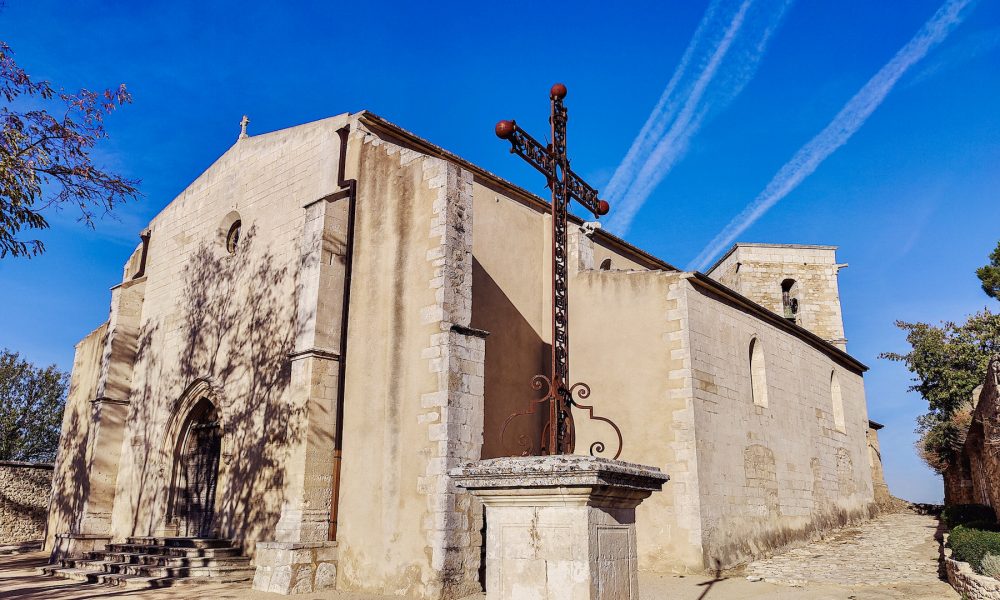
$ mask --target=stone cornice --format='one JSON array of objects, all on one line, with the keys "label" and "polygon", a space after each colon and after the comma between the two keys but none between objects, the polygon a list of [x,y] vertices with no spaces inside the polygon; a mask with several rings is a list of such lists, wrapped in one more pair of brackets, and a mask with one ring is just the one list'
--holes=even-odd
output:
[{"label": "stone cornice", "polygon": [[658,468],[615,460],[588,456],[570,455],[550,456],[506,457],[478,461],[452,469],[449,473],[459,486],[469,489],[564,487],[610,487],[657,492],[670,477]]}]

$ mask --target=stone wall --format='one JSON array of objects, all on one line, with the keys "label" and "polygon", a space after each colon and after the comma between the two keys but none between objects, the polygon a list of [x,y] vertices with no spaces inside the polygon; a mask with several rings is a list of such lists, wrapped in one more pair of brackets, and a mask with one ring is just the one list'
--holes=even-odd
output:
[{"label": "stone wall", "polygon": [[944,559],[947,576],[949,582],[963,600],[1000,600],[1000,581],[991,577],[977,574],[968,563],[952,560],[952,549],[944,547]]},{"label": "stone wall", "polygon": [[874,497],[876,505],[883,509],[887,509],[894,505],[893,500],[887,484],[884,477],[884,471],[878,433],[884,426],[869,419],[869,427],[866,433],[869,453],[869,461],[874,489]]},{"label": "stone wall", "polygon": [[992,506],[996,512],[1000,507],[1000,357],[996,357],[991,362],[975,408],[963,451],[958,463],[944,473],[946,505],[974,503]]},{"label": "stone wall", "polygon": [[798,303],[798,311],[794,315],[796,323],[842,349],[846,348],[838,285],[839,270],[847,265],[836,263],[836,246],[812,246],[788,244],[738,244],[708,271],[708,275],[781,316],[785,315],[782,297],[782,283],[788,279],[795,282],[790,294]]},{"label": "stone wall", "polygon": [[[714,287],[693,275],[685,276],[685,292],[690,349],[689,362],[693,386],[704,560],[706,567],[728,568],[798,540],[807,539],[819,532],[871,516],[873,489],[867,443],[868,419],[862,371],[864,367],[830,347],[816,345],[755,315],[720,287]],[[751,346],[754,365],[760,359],[766,385],[766,402],[759,401],[751,361]]]},{"label": "stone wall", "polygon": [[45,534],[46,518],[52,483],[52,464],[0,461],[0,545],[4,544],[42,540]]}]

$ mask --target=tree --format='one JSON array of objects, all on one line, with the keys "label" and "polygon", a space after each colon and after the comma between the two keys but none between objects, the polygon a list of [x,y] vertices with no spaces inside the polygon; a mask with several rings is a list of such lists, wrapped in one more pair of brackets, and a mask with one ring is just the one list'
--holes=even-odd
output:
[{"label": "tree", "polygon": [[896,326],[906,331],[911,351],[905,354],[890,352],[880,354],[880,358],[901,362],[915,375],[914,383],[908,390],[918,392],[928,404],[929,412],[919,418],[917,432],[922,436],[918,442],[918,452],[929,466],[940,473],[947,468],[963,444],[973,408],[973,390],[983,382],[990,360],[1000,349],[1000,315],[984,309],[960,325],[948,321],[938,326],[921,323],[896,322]]},{"label": "tree", "polygon": [[103,125],[104,116],[132,100],[124,85],[98,93],[84,89],[74,94],[55,88],[47,81],[34,81],[15,61],[8,45],[0,40],[0,257],[36,256],[44,251],[44,244],[38,239],[20,239],[21,230],[44,229],[50,226],[41,211],[50,207],[75,206],[86,225],[93,228],[96,210],[109,211],[122,202],[138,197],[138,181],[98,168],[89,154],[99,140],[109,137]]},{"label": "tree", "polygon": [[[905,331],[911,350],[905,354],[890,352],[880,354],[879,358],[901,362],[915,375],[913,384],[908,390],[918,392],[928,404],[929,412],[918,418],[916,430],[920,437],[917,443],[918,454],[935,471],[942,474],[957,459],[964,444],[974,409],[973,391],[984,381],[990,360],[1000,354],[1000,316],[985,308],[980,312],[972,315],[961,325],[949,321],[937,326],[921,323],[896,322],[896,326]],[[985,292],[1000,301],[1000,244],[991,255],[992,263],[976,271]]]},{"label": "tree", "polygon": [[1000,300],[1000,241],[997,246],[989,256],[990,262],[981,268],[977,269],[976,274],[982,283],[982,288],[986,294],[995,299]]},{"label": "tree", "polygon": [[4,349],[0,351],[0,460],[52,462],[54,458],[58,444],[62,418],[68,384],[68,375],[52,365],[41,369],[21,358],[17,353]]}]

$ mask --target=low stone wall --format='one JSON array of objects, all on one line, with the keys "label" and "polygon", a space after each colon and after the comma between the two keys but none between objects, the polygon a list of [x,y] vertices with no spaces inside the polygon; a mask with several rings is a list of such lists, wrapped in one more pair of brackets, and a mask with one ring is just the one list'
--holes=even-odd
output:
[{"label": "low stone wall", "polygon": [[950,548],[944,547],[944,559],[948,581],[964,600],[1000,600],[1000,581],[990,577],[977,574],[968,563],[958,561],[951,558],[952,552]]},{"label": "low stone wall", "polygon": [[51,464],[0,461],[0,545],[12,544],[43,539],[44,537],[52,480],[53,468]]}]

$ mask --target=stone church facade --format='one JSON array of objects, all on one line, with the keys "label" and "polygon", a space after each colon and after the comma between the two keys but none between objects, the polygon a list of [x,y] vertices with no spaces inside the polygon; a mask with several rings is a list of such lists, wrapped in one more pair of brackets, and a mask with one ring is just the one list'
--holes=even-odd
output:
[{"label": "stone church facade", "polygon": [[[532,416],[512,421],[504,440],[499,434],[507,417],[537,397],[530,379],[546,369],[549,299],[549,217],[544,200],[365,111],[241,139],[151,221],[112,295],[109,319],[78,344],[54,479],[47,543],[57,557],[76,556],[134,536],[231,538],[253,559],[255,588],[296,592],[330,588],[452,599],[479,590],[484,514],[479,503],[449,480],[448,469],[478,459],[531,450],[542,423]],[[570,240],[572,376],[590,384],[595,413],[615,420],[625,437],[621,459],[662,468],[672,479],[638,510],[640,568],[661,573],[727,568],[820,530],[868,516],[873,502],[862,364],[845,352],[834,247],[739,244],[707,274],[684,272],[614,237],[574,220]],[[577,415],[577,452],[615,437],[602,423]]]}]

